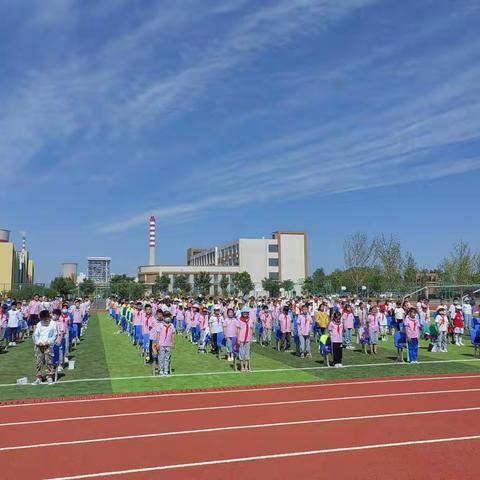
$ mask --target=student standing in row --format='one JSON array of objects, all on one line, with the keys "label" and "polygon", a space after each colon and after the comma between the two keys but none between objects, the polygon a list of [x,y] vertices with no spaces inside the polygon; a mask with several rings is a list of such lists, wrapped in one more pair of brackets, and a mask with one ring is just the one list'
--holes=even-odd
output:
[{"label": "student standing in row", "polygon": [[334,367],[338,368],[342,367],[342,356],[343,334],[343,328],[341,315],[338,311],[333,314],[332,320],[329,324],[328,328],[330,335],[332,348],[333,358]]},{"label": "student standing in row", "polygon": [[420,332],[419,322],[417,318],[417,312],[415,308],[410,308],[408,312],[407,317],[404,321],[405,331],[408,343],[408,350],[410,362],[414,364],[418,363],[418,344],[419,340]]},{"label": "student standing in row", "polygon": [[158,328],[157,338],[158,350],[158,361],[160,376],[171,376],[171,352],[175,344],[175,328],[171,322],[172,320],[171,312],[167,311],[164,314],[163,319]]},{"label": "student standing in row", "polygon": [[289,312],[289,307],[287,306],[283,307],[283,312],[279,316],[279,320],[281,335],[281,339],[279,347],[280,351],[290,352],[291,350],[290,341],[291,343],[292,322],[292,318]]},{"label": "student standing in row", "polygon": [[308,308],[305,304],[302,308],[301,313],[298,318],[298,327],[299,345],[299,349],[300,357],[304,358],[305,356],[311,357],[310,336],[312,329],[312,318],[308,311]]},{"label": "student standing in row", "polygon": [[238,344],[238,354],[242,372],[251,372],[251,343],[253,338],[254,322],[249,315],[250,311],[248,307],[241,309],[241,315],[236,323],[237,329],[236,336]]}]

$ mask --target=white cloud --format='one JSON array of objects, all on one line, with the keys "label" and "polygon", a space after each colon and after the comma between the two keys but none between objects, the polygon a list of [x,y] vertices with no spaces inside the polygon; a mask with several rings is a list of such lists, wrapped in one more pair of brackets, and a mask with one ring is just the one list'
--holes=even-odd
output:
[{"label": "white cloud", "polygon": [[[149,210],[101,228],[103,232],[118,231],[142,224],[152,210],[159,218],[171,221],[182,221],[184,215],[205,214],[209,209],[261,202],[272,202],[295,197],[302,198],[313,194],[324,196],[345,192],[419,181],[428,181],[480,169],[480,157],[462,151],[462,144],[480,139],[480,67],[474,64],[447,79],[440,79],[429,92],[417,97],[409,95],[375,112],[363,112],[340,117],[327,124],[286,134],[250,149],[234,152],[229,156],[217,158],[203,164],[193,172],[191,178],[182,180],[183,184],[195,183],[200,186],[195,195],[180,204]],[[227,194],[209,195],[212,183]]]},{"label": "white cloud", "polygon": [[[58,145],[75,135],[90,139],[115,139],[142,132],[145,128],[154,127],[188,111],[208,92],[208,88],[267,48],[283,44],[296,35],[305,35],[308,30],[318,30],[376,0],[284,0],[257,6],[235,21],[229,30],[217,38],[211,35],[200,55],[187,57],[186,63],[176,67],[144,69],[158,55],[157,51],[163,40],[166,46],[173,37],[179,38],[194,25],[199,24],[215,13],[215,2],[210,3],[211,9],[196,1],[173,2],[151,10],[138,27],[124,34],[120,34],[98,48],[97,52],[69,57],[55,67],[32,71],[17,83],[16,89],[0,96],[2,107],[0,147],[0,165],[5,178],[19,174],[51,143]],[[61,24],[74,16],[72,11],[78,9],[84,17],[99,14],[93,10],[81,11],[77,2],[50,0],[34,16],[37,22]]]}]

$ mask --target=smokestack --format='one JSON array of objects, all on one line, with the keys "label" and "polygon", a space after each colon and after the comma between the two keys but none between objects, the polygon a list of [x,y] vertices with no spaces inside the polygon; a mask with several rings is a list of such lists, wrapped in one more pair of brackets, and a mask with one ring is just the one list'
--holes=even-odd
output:
[{"label": "smokestack", "polygon": [[156,225],[156,221],[154,216],[151,216],[149,220],[149,265],[155,265],[155,248],[156,244],[155,239]]}]

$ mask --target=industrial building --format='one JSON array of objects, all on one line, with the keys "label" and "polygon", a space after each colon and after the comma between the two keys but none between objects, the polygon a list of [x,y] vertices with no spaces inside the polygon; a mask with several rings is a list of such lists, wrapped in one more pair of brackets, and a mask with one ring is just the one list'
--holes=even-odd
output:
[{"label": "industrial building", "polygon": [[87,260],[88,265],[87,270],[87,278],[93,281],[96,285],[101,286],[108,286],[110,282],[111,276],[111,257],[88,257]]},{"label": "industrial building", "polygon": [[[147,285],[151,289],[155,283],[156,279],[163,275],[170,276],[170,290],[175,291],[176,280],[179,275],[186,275],[190,284],[194,286],[194,276],[200,272],[210,273],[212,282],[210,292],[213,296],[220,293],[220,282],[224,276],[230,281],[232,274],[239,272],[249,272],[255,289],[251,293],[258,296],[265,294],[262,287],[262,280],[268,278],[281,281],[290,280],[294,282],[296,292],[300,292],[304,279],[308,276],[307,259],[307,234],[303,232],[278,231],[273,233],[271,238],[264,238],[250,239],[244,238],[221,245],[208,248],[191,247],[187,249],[187,265],[157,265],[153,263],[138,268],[138,281]],[[150,259],[156,258],[151,249],[155,249],[155,230],[150,223]]]},{"label": "industrial building", "polygon": [[78,264],[73,262],[69,262],[67,263],[62,263],[62,277],[67,279],[67,278],[71,280],[75,283],[77,283],[77,278]]},{"label": "industrial building", "polygon": [[26,241],[25,234],[22,238],[22,245],[21,250],[16,250],[14,243],[10,239],[10,230],[0,229],[0,292],[4,293],[10,291],[15,285],[30,284],[34,282],[34,264],[26,247]]}]

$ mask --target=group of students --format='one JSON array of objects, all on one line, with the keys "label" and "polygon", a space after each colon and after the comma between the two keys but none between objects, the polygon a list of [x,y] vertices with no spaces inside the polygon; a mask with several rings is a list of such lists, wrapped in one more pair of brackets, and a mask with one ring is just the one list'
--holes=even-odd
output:
[{"label": "group of students", "polygon": [[54,381],[57,372],[61,372],[68,361],[68,356],[79,343],[82,336],[88,325],[91,303],[88,297],[69,302],[60,297],[52,299],[35,295],[28,303],[25,299],[20,302],[12,298],[0,299],[0,350],[6,351],[20,343],[32,339],[34,350],[36,373],[35,385],[45,382],[51,385]]},{"label": "group of students", "polygon": [[398,355],[398,361],[405,362],[405,350],[411,363],[417,363],[420,339],[428,339],[433,346],[430,351],[446,352],[444,329],[452,330],[457,345],[463,345],[464,323],[470,329],[474,328],[472,305],[460,304],[457,298],[451,306],[440,305],[435,315],[431,315],[428,300],[423,299],[415,304],[408,298],[401,302],[386,301],[369,302],[354,298],[327,298],[320,297],[289,299],[256,299],[252,297],[246,302],[242,299],[173,299],[166,297],[149,301],[130,301],[113,298],[107,300],[107,308],[119,326],[119,331],[131,336],[132,343],[136,345],[147,362],[158,362],[161,375],[171,375],[171,350],[174,346],[175,335],[182,334],[194,345],[200,354],[206,353],[209,345],[212,353],[221,358],[221,351],[225,348],[224,358],[230,362],[239,361],[241,372],[251,372],[251,343],[256,342],[263,347],[271,345],[281,352],[292,352],[292,340],[297,355],[303,358],[312,357],[312,339],[317,341],[325,364],[342,368],[343,349],[354,349],[354,336],[365,354],[377,355],[379,341],[386,341],[389,335],[393,336]]}]

